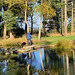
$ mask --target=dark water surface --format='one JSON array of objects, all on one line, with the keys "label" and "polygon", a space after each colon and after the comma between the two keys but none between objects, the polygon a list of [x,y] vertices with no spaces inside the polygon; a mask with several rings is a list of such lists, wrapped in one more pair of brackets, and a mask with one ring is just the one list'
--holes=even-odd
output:
[{"label": "dark water surface", "polygon": [[[45,51],[43,47],[41,50],[42,59],[44,68],[46,69],[44,70],[48,73],[45,75],[75,75],[75,61],[72,60],[72,58],[69,58],[69,63],[67,63],[66,58],[65,56],[64,58],[59,56],[55,53],[53,52],[55,51],[49,50],[47,52],[46,48]],[[20,62],[18,63],[24,62],[25,62],[25,63],[27,67],[28,63],[31,65],[31,69],[35,70],[36,71],[32,74],[29,75],[43,75],[42,67],[41,62],[40,54],[39,53],[39,49],[36,51],[31,53],[31,59],[28,59],[28,55],[26,53],[24,54],[25,56],[26,57],[22,58],[22,54],[20,54],[17,58],[21,59],[20,60]],[[7,65],[6,60],[2,61],[0,63],[0,75],[7,75],[9,74],[6,74],[6,70],[8,66]],[[15,70],[13,74],[10,75],[16,75]],[[37,72],[40,71],[40,74]]]}]

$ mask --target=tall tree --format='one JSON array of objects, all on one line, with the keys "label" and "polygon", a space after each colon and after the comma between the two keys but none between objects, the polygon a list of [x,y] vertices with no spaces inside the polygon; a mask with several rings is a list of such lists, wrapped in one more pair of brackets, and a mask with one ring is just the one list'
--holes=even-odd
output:
[{"label": "tall tree", "polygon": [[35,0],[25,0],[25,22],[27,26],[27,32],[29,32],[29,25],[27,19],[27,11],[29,10],[28,3],[31,2],[35,2]]},{"label": "tall tree", "polygon": [[25,7],[26,5],[25,12],[25,22],[27,26],[27,32],[29,32],[29,25],[27,21],[27,10],[28,4],[27,6],[28,0],[26,0],[25,3],[26,4]]},{"label": "tall tree", "polygon": [[5,40],[6,36],[6,22],[4,22],[4,32],[3,37]]},{"label": "tall tree", "polygon": [[21,8],[25,11],[22,12],[25,12],[25,22],[27,26],[27,32],[29,32],[29,25],[27,19],[27,12],[29,9],[28,3],[30,2],[34,2],[36,0],[9,0],[11,1],[7,0],[4,0],[5,3],[9,5],[9,9],[10,8],[16,4],[24,5],[23,6],[23,8]]},{"label": "tall tree", "polygon": [[65,0],[65,36],[67,36],[67,0]]},{"label": "tall tree", "polygon": [[[53,8],[54,9],[56,10],[56,16],[52,18],[54,22],[55,20],[55,23],[54,23],[50,21],[51,24],[55,24],[55,26],[57,30],[58,34],[60,31],[60,30],[59,30],[61,26],[61,29],[61,34],[62,32],[62,25],[59,23],[61,22],[59,21],[63,21],[62,17],[64,16],[60,16],[63,14],[63,10],[62,10],[64,5],[64,1],[62,0],[49,0],[51,5]],[[62,22],[61,23],[64,24]],[[61,17],[61,18],[60,19],[60,17]],[[53,26],[53,28],[54,28],[54,27]]]},{"label": "tall tree", "polygon": [[4,11],[3,15],[4,25],[4,40],[6,37],[6,28],[8,32],[9,30],[10,32],[10,38],[14,38],[11,36],[13,36],[11,30],[11,28],[12,30],[16,20],[12,12],[8,10],[9,11]]},{"label": "tall tree", "polygon": [[[35,6],[36,12],[39,12],[40,18],[41,16],[40,20],[39,31],[38,40],[42,39],[41,38],[41,27],[42,19],[43,15],[47,15],[46,16],[47,21],[50,17],[51,18],[56,15],[56,14],[53,8],[49,5],[48,6],[48,1],[44,0],[46,1],[41,0],[41,4],[37,4],[37,6]],[[43,9],[43,10],[42,11],[42,9]]]},{"label": "tall tree", "polygon": [[32,2],[28,3],[28,6],[30,10],[29,9],[27,14],[29,15],[27,16],[31,18],[31,35],[33,32],[33,19],[34,13],[33,15],[34,11],[33,8],[35,4],[35,2]]},{"label": "tall tree", "polygon": [[[63,35],[63,6],[61,6],[61,35]],[[62,0],[60,1],[63,2]]]},{"label": "tall tree", "polygon": [[33,12],[31,15],[31,35],[33,32]]},{"label": "tall tree", "polygon": [[73,0],[72,3],[72,13],[71,24],[71,36],[73,33],[73,26],[74,28],[73,23]]},{"label": "tall tree", "polygon": [[[46,15],[44,13],[43,18],[43,36],[45,36],[45,25]],[[44,2],[46,0],[41,0]]]}]

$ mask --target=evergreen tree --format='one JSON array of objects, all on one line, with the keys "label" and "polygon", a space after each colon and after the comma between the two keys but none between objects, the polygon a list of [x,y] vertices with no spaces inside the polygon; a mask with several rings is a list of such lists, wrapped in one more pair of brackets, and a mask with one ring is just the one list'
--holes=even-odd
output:
[{"label": "evergreen tree", "polygon": [[[8,11],[4,11],[3,14],[4,26],[4,40],[6,37],[6,30],[9,31],[11,31],[11,28],[12,30],[15,23],[16,23],[16,19],[13,14],[9,9]],[[11,37],[11,36],[10,35],[10,37]]]}]

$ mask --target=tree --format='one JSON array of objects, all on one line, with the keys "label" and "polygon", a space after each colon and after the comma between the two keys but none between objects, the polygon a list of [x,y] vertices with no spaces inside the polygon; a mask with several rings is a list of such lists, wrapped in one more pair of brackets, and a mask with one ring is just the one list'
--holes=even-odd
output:
[{"label": "tree", "polygon": [[32,18],[31,19],[31,35],[33,32],[33,12],[34,14],[33,6],[36,4],[32,2],[29,4],[30,10],[28,12],[28,17]]},{"label": "tree", "polygon": [[72,13],[71,24],[71,36],[73,33],[73,26],[74,28],[73,23],[73,0],[72,3]]},{"label": "tree", "polygon": [[27,21],[27,12],[30,8],[29,6],[28,8],[28,3],[31,2],[33,2],[34,4],[35,0],[25,0],[25,22],[27,26],[27,32],[29,32],[29,25]]},{"label": "tree", "polygon": [[[60,30],[59,30],[61,26],[61,34],[63,29],[63,19],[62,18],[63,18],[63,10],[62,10],[64,5],[64,1],[63,0],[49,0],[50,1],[49,4],[51,4],[52,8],[56,11],[56,16],[52,18],[51,18],[51,20],[49,21],[49,24],[48,24],[49,28],[53,29],[52,28],[55,29],[55,27],[58,33],[60,33]],[[61,23],[60,21],[62,21]],[[53,20],[53,21],[50,21]],[[62,16],[61,15],[62,15]],[[50,25],[50,26],[49,25]],[[54,26],[53,26],[54,25]]]},{"label": "tree", "polygon": [[[43,36],[45,36],[45,25],[46,15],[43,15]],[[46,0],[41,0],[44,2]]]},{"label": "tree", "polygon": [[65,36],[67,36],[67,0],[65,0]]},{"label": "tree", "polygon": [[29,9],[28,3],[31,2],[35,2],[35,0],[15,0],[17,1],[13,0],[8,1],[10,0],[4,0],[5,3],[9,5],[9,9],[10,8],[16,4],[20,4],[20,7],[22,4],[23,8],[22,8],[25,13],[25,22],[27,26],[27,32],[29,32],[29,25],[27,19],[27,12]]},{"label": "tree", "polygon": [[6,37],[6,28],[8,32],[9,30],[10,32],[10,38],[13,38],[11,30],[12,30],[15,23],[16,23],[16,19],[13,14],[9,9],[8,11],[4,11],[3,15],[4,25],[4,40]]},{"label": "tree", "polygon": [[[40,20],[39,31],[38,40],[42,39],[41,38],[41,27],[42,19],[43,15],[46,15],[46,19],[47,19],[51,18],[57,14],[55,12],[53,8],[52,10],[52,8],[48,3],[48,1],[44,0],[46,1],[41,1],[41,4],[37,4],[35,7],[35,11],[38,12],[39,12]],[[43,10],[42,11],[42,9],[43,9]]]},{"label": "tree", "polygon": [[[61,34],[63,37],[63,5],[61,8]],[[63,1],[61,0],[61,4]]]}]

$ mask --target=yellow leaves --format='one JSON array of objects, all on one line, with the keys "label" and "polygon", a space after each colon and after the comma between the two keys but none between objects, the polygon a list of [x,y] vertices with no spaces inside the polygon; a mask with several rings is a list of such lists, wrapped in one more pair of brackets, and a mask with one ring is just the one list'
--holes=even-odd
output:
[{"label": "yellow leaves", "polygon": [[30,6],[29,8],[28,6],[28,10],[31,10]]},{"label": "yellow leaves", "polygon": [[46,19],[49,18],[51,18],[56,15],[55,11],[50,5],[49,6],[47,2],[44,2],[40,4],[37,4],[36,8],[35,6],[36,12],[39,12],[41,17],[44,15],[46,15]]},{"label": "yellow leaves", "polygon": [[37,0],[8,0],[4,0],[4,3],[7,4],[8,4],[9,8],[10,8],[16,4],[18,4],[24,6],[24,10],[25,9],[31,10],[30,9],[29,7],[26,7],[26,2],[27,1],[27,4],[29,2],[33,2],[31,1],[35,2]]},{"label": "yellow leaves", "polygon": [[4,0],[5,5],[6,4],[9,4],[9,8],[14,5],[16,4],[20,4],[24,5],[25,4],[25,0]]}]

